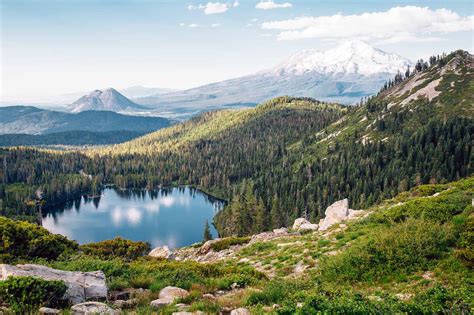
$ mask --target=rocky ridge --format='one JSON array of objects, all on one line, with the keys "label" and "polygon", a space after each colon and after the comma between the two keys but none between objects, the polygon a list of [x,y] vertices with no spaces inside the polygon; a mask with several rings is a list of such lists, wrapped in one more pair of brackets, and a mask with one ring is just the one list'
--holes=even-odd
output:
[{"label": "rocky ridge", "polygon": [[[353,210],[348,207],[348,199],[344,199],[334,203],[327,208],[325,212],[325,218],[320,220],[318,224],[312,223],[304,218],[299,218],[295,220],[291,229],[285,228],[276,229],[251,236],[248,241],[240,244],[231,245],[224,249],[220,250],[214,250],[212,246],[226,240],[226,238],[210,240],[199,246],[196,245],[182,248],[172,251],[166,246],[154,248],[149,254],[149,256],[171,260],[184,261],[190,260],[202,263],[211,263],[227,259],[234,259],[241,263],[247,263],[271,277],[275,276],[274,269],[263,266],[260,261],[253,261],[247,257],[241,256],[242,251],[257,243],[268,242],[274,242],[279,249],[304,244],[299,239],[301,235],[309,232],[316,237],[323,238],[328,238],[335,232],[337,232],[347,227],[343,222],[360,218],[367,216],[369,212],[362,210]],[[309,268],[300,260],[294,266],[293,274],[298,274]],[[299,253],[304,256],[307,253]],[[334,229],[335,226],[339,226],[339,228]]]}]

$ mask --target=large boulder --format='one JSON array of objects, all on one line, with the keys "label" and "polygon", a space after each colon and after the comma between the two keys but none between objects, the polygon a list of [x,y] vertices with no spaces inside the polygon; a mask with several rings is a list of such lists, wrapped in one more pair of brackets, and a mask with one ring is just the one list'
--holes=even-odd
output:
[{"label": "large boulder", "polygon": [[68,287],[64,298],[67,299],[74,304],[81,303],[87,300],[94,299],[92,300],[106,299],[108,290],[107,289],[105,274],[101,271],[87,272],[78,272],[64,271],[55,269],[40,265],[33,264],[17,265],[0,264],[0,280],[5,280],[10,276],[33,276],[41,278],[45,280],[62,280]]},{"label": "large boulder", "polygon": [[175,299],[184,298],[188,296],[189,296],[189,292],[179,287],[167,286],[161,290],[159,294],[159,298],[166,299],[171,299],[174,301]]},{"label": "large boulder", "polygon": [[167,286],[160,291],[159,295],[159,299],[154,300],[150,303],[151,307],[157,308],[161,308],[171,304],[176,300],[180,298],[184,298],[188,296],[189,292],[183,289],[177,287]]},{"label": "large boulder", "polygon": [[154,248],[148,255],[152,257],[161,258],[171,260],[173,260],[175,257],[174,253],[168,248],[169,247],[165,245],[163,246]]},{"label": "large boulder", "polygon": [[357,210],[349,209],[348,202],[348,198],[341,200],[334,203],[327,208],[325,212],[325,218],[320,220],[319,225],[319,230],[324,231],[334,225],[346,220],[355,218],[361,216],[367,212],[363,210]]},{"label": "large boulder", "polygon": [[111,308],[105,304],[104,303],[96,302],[87,302],[78,304],[72,306],[71,309],[73,315],[86,315],[99,314],[116,315],[120,314],[119,312]]},{"label": "large boulder", "polygon": [[300,226],[303,224],[310,224],[310,222],[304,218],[297,218],[294,222],[293,226],[293,230],[299,230]]},{"label": "large boulder", "polygon": [[297,231],[310,230],[318,230],[318,224],[313,224],[304,218],[299,218],[295,220],[293,226],[293,230]]}]

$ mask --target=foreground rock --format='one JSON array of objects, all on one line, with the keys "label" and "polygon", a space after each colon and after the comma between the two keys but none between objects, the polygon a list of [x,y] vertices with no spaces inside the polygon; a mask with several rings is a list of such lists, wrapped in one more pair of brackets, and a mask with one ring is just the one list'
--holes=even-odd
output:
[{"label": "foreground rock", "polygon": [[341,222],[347,220],[359,217],[367,213],[363,210],[357,210],[349,209],[348,202],[348,198],[341,200],[334,203],[327,208],[325,212],[325,218],[320,220],[319,225],[319,230],[324,231],[332,226]]},{"label": "foreground rock", "polygon": [[160,291],[159,295],[159,299],[157,299],[151,302],[150,305],[155,308],[161,308],[171,304],[176,300],[182,298],[189,296],[189,292],[183,289],[177,287],[167,286]]},{"label": "foreground rock", "polygon": [[14,266],[6,264],[0,264],[0,280],[5,280],[10,276],[33,276],[41,278],[45,280],[62,280],[68,287],[66,292],[64,298],[74,304],[81,303],[87,300],[93,299],[95,300],[107,298],[107,288],[105,275],[102,271],[88,272],[78,272],[64,271],[55,269],[40,265],[32,264],[18,265]]},{"label": "foreground rock", "polygon": [[82,315],[82,314],[86,315],[99,314],[116,315],[121,314],[117,311],[116,311],[105,304],[104,303],[96,302],[87,302],[83,303],[77,304],[71,307],[72,314],[77,315]]},{"label": "foreground rock", "polygon": [[159,298],[166,299],[171,299],[174,301],[175,299],[184,298],[188,296],[189,296],[189,292],[183,289],[177,287],[167,286],[161,290],[159,294]]},{"label": "foreground rock", "polygon": [[230,312],[230,315],[249,315],[251,314],[250,311],[249,311],[245,308],[237,308],[239,309],[235,309]]},{"label": "foreground rock", "polygon": [[175,257],[174,253],[165,245],[166,246],[158,247],[154,248],[148,255],[152,257],[161,258],[171,260],[173,260]]}]

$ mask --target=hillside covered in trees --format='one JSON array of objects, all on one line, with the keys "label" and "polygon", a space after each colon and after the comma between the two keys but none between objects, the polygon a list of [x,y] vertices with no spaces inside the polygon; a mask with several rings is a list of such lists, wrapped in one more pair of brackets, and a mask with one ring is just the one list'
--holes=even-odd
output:
[{"label": "hillside covered in trees", "polygon": [[390,83],[376,96],[355,107],[323,103],[310,99],[283,97],[277,98],[251,109],[229,110],[207,113],[191,120],[144,136],[126,143],[84,152],[66,152],[38,151],[31,149],[8,149],[0,152],[3,162],[1,171],[2,185],[0,190],[3,214],[15,216],[35,214],[34,197],[39,187],[47,206],[83,193],[95,193],[104,183],[112,183],[124,188],[136,188],[178,185],[192,185],[229,201],[229,205],[217,215],[214,222],[221,235],[243,235],[290,224],[294,218],[303,216],[313,220],[321,217],[325,208],[335,200],[348,197],[352,208],[365,208],[417,185],[452,181],[472,174],[472,149],[474,89],[472,77],[473,57],[468,52],[457,51]]}]

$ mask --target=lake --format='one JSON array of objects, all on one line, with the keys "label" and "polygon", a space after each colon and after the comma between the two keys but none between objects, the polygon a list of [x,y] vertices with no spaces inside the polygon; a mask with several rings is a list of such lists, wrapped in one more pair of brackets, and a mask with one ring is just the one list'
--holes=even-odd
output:
[{"label": "lake", "polygon": [[187,187],[177,187],[168,189],[150,190],[119,190],[112,188],[105,188],[100,197],[90,198],[84,196],[48,211],[44,213],[42,223],[44,227],[53,233],[65,235],[70,239],[76,240],[81,244],[100,241],[114,238],[118,236],[135,241],[147,241],[154,247],[167,245],[171,248],[186,246],[202,241],[206,219],[211,226],[211,232],[215,238],[218,234],[211,223],[216,212],[223,207],[224,203],[196,189]]}]

